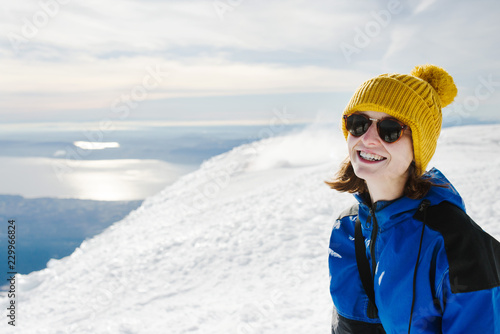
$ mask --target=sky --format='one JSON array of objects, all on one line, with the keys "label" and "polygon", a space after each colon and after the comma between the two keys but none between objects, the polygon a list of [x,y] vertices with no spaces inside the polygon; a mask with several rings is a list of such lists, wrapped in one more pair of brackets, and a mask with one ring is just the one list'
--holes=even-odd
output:
[{"label": "sky", "polygon": [[443,67],[454,77],[460,94],[443,115],[460,125],[475,120],[500,121],[496,108],[500,104],[499,1],[468,1],[440,0],[381,1],[221,0],[188,1],[132,0],[85,1],[79,0],[25,0],[0,2],[0,122],[104,122],[108,121],[227,122],[242,122],[271,119],[277,109],[286,109],[290,120],[297,122],[314,119],[319,112],[340,113],[354,91],[363,81],[383,73],[409,73],[415,65],[430,63]]}]

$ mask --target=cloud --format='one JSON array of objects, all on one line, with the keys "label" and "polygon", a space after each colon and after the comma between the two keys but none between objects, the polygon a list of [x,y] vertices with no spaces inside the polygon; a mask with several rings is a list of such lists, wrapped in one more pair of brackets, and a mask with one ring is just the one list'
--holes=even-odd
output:
[{"label": "cloud", "polygon": [[[500,27],[495,15],[500,7],[496,2],[484,0],[477,3],[445,1],[401,2],[402,12],[391,17],[390,21],[348,60],[340,47],[342,43],[355,45],[356,35],[377,23],[376,14],[388,9],[389,2],[285,1],[167,1],[111,0],[104,2],[93,1],[48,0],[37,2],[4,2],[0,17],[0,90],[5,93],[0,99],[0,115],[7,119],[14,112],[27,118],[30,113],[85,110],[108,108],[116,99],[139,91],[147,72],[146,68],[160,66],[170,73],[153,89],[147,89],[146,100],[157,100],[176,97],[187,97],[320,92],[343,92],[351,90],[367,78],[387,71],[407,73],[415,65],[422,62],[434,62],[461,76],[465,70],[469,81],[480,68],[495,73],[499,71],[497,32]],[[221,14],[216,7],[217,2],[230,6]],[[465,86],[475,87],[473,82],[464,82]],[[480,61],[472,62],[478,56]]]},{"label": "cloud", "polygon": [[422,0],[418,5],[416,9],[415,7],[414,13],[417,14],[424,11],[431,6],[437,1],[435,0]]},{"label": "cloud", "polygon": [[306,2],[289,3],[283,2],[260,2],[244,1],[220,18],[214,6],[215,1],[123,1],[111,0],[106,2],[88,1],[84,3],[70,2],[66,5],[59,5],[59,9],[54,11],[53,17],[49,17],[46,24],[36,25],[38,13],[45,11],[38,5],[33,6],[10,4],[9,15],[3,18],[4,31],[21,34],[26,20],[38,27],[38,31],[30,40],[57,48],[96,55],[109,53],[110,51],[133,52],[139,53],[161,51],[193,45],[214,48],[222,47],[252,50],[272,50],[312,48],[314,50],[329,49],[337,42],[332,39],[332,32],[343,28],[353,17],[352,13],[339,12],[335,13],[337,7],[325,1],[312,5]]},{"label": "cloud", "polygon": [[[259,64],[235,62],[220,58],[203,57],[184,60],[166,61],[162,58],[130,57],[111,60],[76,59],[50,67],[39,61],[8,60],[2,65],[6,67],[0,89],[9,95],[3,99],[4,112],[21,111],[29,111],[33,104],[39,104],[38,108],[46,110],[66,110],[88,108],[110,108],[114,101],[124,96],[132,98],[137,94],[137,102],[147,99],[158,99],[176,97],[214,96],[254,94],[276,94],[298,92],[350,91],[367,78],[362,72],[312,66],[297,67],[278,64]],[[150,72],[156,72],[160,75],[156,83]],[[16,69],[24,67],[25,76],[20,76]],[[145,79],[152,89],[144,86]]]}]

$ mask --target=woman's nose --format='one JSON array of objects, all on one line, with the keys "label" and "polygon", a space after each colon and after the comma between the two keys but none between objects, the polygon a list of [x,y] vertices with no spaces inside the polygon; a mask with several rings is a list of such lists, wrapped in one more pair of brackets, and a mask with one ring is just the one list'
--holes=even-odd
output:
[{"label": "woman's nose", "polygon": [[365,144],[377,144],[380,142],[380,138],[378,134],[376,122],[372,122],[366,133],[362,136],[362,139]]}]

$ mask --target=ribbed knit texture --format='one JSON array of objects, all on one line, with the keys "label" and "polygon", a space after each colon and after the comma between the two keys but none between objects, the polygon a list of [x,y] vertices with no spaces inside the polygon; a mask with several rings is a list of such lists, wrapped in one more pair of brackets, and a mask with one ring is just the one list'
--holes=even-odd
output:
[{"label": "ribbed knit texture", "polygon": [[[419,175],[423,174],[435,151],[441,128],[442,120],[441,108],[452,102],[458,92],[451,76],[442,68],[432,65],[416,66],[411,75],[399,74],[384,74],[366,81],[357,89],[343,113],[345,115],[360,111],[370,111],[383,112],[399,120],[411,128],[415,160],[416,165]],[[347,139],[348,133],[342,121],[342,130]]]}]

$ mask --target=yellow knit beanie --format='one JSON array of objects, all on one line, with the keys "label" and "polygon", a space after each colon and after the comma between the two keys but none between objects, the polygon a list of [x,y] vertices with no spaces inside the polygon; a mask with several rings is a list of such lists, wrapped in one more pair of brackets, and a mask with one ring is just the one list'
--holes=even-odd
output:
[{"label": "yellow knit beanie", "polygon": [[[451,76],[443,69],[434,65],[428,65],[417,66],[408,74],[382,74],[363,83],[356,91],[343,113],[345,115],[360,111],[370,111],[383,112],[399,120],[410,127],[412,132],[413,146],[416,166],[419,175],[423,174],[435,151],[442,124],[442,116],[441,109],[452,102],[457,94],[457,89]],[[348,133],[342,121],[342,130],[347,139]]]}]

